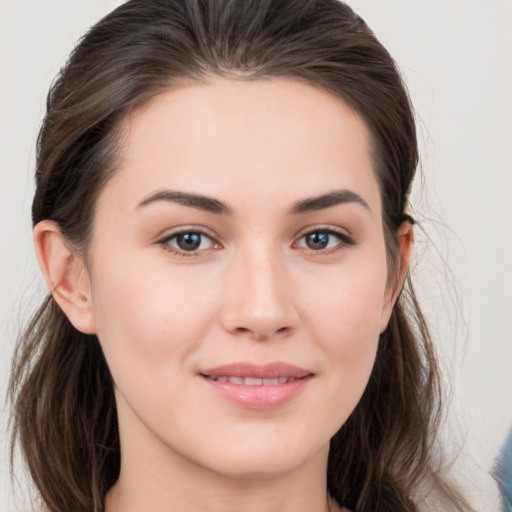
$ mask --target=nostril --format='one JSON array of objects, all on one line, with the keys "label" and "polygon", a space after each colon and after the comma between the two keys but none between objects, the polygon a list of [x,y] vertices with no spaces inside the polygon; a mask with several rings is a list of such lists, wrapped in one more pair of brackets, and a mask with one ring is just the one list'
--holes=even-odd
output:
[{"label": "nostril", "polygon": [[286,326],[273,330],[266,331],[261,329],[253,329],[246,327],[239,327],[235,328],[233,332],[240,335],[244,335],[249,334],[254,337],[258,339],[266,339],[270,337],[278,335],[281,336],[289,334],[292,330],[292,328],[288,326]]}]

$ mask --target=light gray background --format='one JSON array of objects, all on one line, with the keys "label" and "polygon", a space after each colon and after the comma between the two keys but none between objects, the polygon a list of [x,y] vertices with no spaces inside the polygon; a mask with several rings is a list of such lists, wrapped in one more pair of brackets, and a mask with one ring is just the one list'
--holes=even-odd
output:
[{"label": "light gray background", "polygon": [[[354,0],[350,3],[366,20],[397,61],[404,74],[418,115],[423,172],[413,192],[414,211],[426,232],[417,232],[415,272],[426,313],[432,323],[453,397],[445,430],[447,439],[465,439],[465,446],[454,470],[481,511],[496,510],[496,488],[487,473],[512,421],[512,199],[512,0]],[[114,0],[0,0],[0,315],[0,390],[4,395],[16,331],[45,292],[31,248],[30,202],[32,197],[35,142],[49,84],[80,35],[99,18],[121,2]],[[15,501],[8,475],[6,428],[7,410],[3,409],[0,427],[0,509],[9,512],[26,508],[23,490]]]}]

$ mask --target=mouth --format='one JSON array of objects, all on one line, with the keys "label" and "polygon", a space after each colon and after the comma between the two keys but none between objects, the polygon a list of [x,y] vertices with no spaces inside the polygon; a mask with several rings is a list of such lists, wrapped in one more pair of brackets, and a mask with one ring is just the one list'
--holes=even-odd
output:
[{"label": "mouth", "polygon": [[285,384],[314,374],[311,371],[288,363],[277,361],[264,365],[260,365],[249,362],[238,362],[220,366],[200,371],[199,374],[206,378],[221,382],[231,382],[235,384],[240,384],[253,386]]},{"label": "mouth", "polygon": [[226,376],[212,377],[205,374],[204,378],[210,378],[218,382],[229,382],[235,384],[250,386],[264,386],[284,384],[292,382],[297,380],[296,378],[283,376],[274,378],[266,378],[242,377]]},{"label": "mouth", "polygon": [[283,406],[291,401],[305,389],[309,381],[314,377],[314,373],[309,370],[283,362],[276,362],[264,365],[258,365],[247,362],[240,362],[199,371],[198,375],[207,383],[210,388],[223,398],[242,407],[252,409],[273,409]]}]

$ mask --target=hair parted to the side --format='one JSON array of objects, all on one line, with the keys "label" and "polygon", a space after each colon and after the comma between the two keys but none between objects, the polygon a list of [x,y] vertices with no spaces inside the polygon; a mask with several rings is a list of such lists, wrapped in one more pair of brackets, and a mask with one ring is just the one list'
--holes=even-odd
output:
[{"label": "hair parted to the side", "polygon": [[[405,218],[406,198],[418,161],[415,125],[410,102],[394,62],[361,18],[338,0],[131,0],[104,18],[82,38],[48,94],[47,111],[38,139],[35,195],[32,212],[33,225],[44,219],[54,220],[74,250],[86,252],[94,224],[94,206],[100,190],[116,170],[118,126],[128,113],[161,92],[194,80],[206,82],[213,75],[227,76],[237,81],[287,77],[304,80],[341,98],[366,121],[372,136],[375,170],[381,190],[384,228],[391,270],[397,270],[395,233]],[[97,338],[76,331],[49,294],[20,339],[14,360],[9,392],[13,406],[12,449],[19,441],[34,482],[50,512],[102,512],[106,493],[119,476],[120,452],[113,384]],[[375,366],[364,395],[352,415],[331,441],[328,469],[328,492],[339,504],[355,511],[399,512],[420,510],[425,488],[432,489],[456,510],[469,510],[463,499],[438,471],[435,443],[440,411],[440,379],[430,336],[409,280],[394,309],[388,328],[381,336]]]}]

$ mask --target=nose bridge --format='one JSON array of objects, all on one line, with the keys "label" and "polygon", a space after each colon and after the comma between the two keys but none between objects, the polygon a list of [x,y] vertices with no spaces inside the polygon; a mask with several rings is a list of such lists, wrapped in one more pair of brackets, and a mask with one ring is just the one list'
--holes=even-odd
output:
[{"label": "nose bridge", "polygon": [[225,328],[231,332],[239,334],[243,333],[258,339],[264,339],[276,335],[288,334],[295,329],[298,318],[290,292],[290,280],[283,261],[275,247],[268,243],[253,243],[238,251],[231,264],[228,273],[226,288],[226,297],[224,315]]}]

